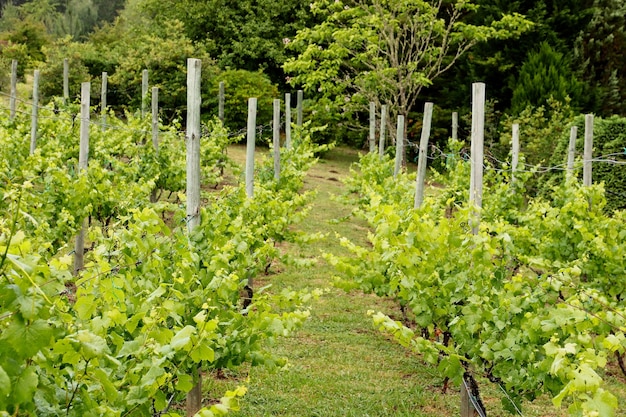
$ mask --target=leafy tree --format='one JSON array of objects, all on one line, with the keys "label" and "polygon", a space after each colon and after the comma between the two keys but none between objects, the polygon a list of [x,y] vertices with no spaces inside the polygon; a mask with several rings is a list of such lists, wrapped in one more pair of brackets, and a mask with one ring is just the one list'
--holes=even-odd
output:
[{"label": "leafy tree", "polygon": [[454,65],[458,58],[479,42],[494,38],[508,38],[527,30],[531,23],[518,15],[507,15],[487,26],[469,24],[462,21],[463,14],[475,9],[475,5],[467,1],[448,3],[441,1],[370,0],[342,1],[321,0],[312,3],[312,9],[321,23],[300,31],[290,46],[299,56],[286,62],[285,69],[292,77],[292,85],[302,85],[307,92],[317,94],[319,98],[316,110],[327,115],[340,115],[331,122],[344,123],[353,119],[355,112],[363,111],[369,101],[390,105],[392,113],[407,113],[415,104],[422,89]]},{"label": "leafy tree", "polygon": [[[465,56],[461,58],[457,66],[435,83],[434,88],[430,89],[427,94],[443,106],[458,109],[461,103],[466,103],[471,83],[480,79],[487,83],[489,97],[497,100],[499,111],[507,111],[511,106],[512,88],[521,68],[520,62],[543,41],[547,42],[557,51],[566,55],[571,55],[576,39],[591,19],[593,0],[518,0],[514,1],[492,0],[475,0],[480,7],[463,18],[468,22],[476,24],[483,22],[487,24],[500,18],[502,14],[518,13],[525,16],[535,24],[517,38],[515,42],[499,39],[492,39],[477,45]],[[573,69],[578,69],[580,64],[576,59],[572,64]]]},{"label": "leafy tree", "polygon": [[595,110],[602,115],[621,114],[626,114],[626,64],[623,58],[623,52],[626,48],[626,3],[618,0],[594,0],[593,18],[577,40],[576,51],[578,58],[581,63],[585,80],[594,88]]},{"label": "leafy tree", "polygon": [[583,83],[579,81],[571,69],[569,60],[561,53],[554,50],[547,42],[543,42],[537,51],[531,52],[521,68],[520,73],[512,89],[513,91],[511,109],[514,115],[529,106],[537,107],[545,105],[550,98],[564,102],[567,98],[571,99],[571,107],[575,110],[580,110],[583,106],[584,101],[583,92]]},{"label": "leafy tree", "polygon": [[185,33],[192,41],[204,44],[208,52],[217,62],[221,69],[244,69],[250,71],[263,70],[274,83],[285,85],[285,80],[282,65],[287,57],[283,43],[294,37],[297,30],[304,27],[310,19],[309,0],[242,0],[238,1],[214,0],[133,0],[143,13],[158,22],[174,19],[180,20],[183,24]]}]

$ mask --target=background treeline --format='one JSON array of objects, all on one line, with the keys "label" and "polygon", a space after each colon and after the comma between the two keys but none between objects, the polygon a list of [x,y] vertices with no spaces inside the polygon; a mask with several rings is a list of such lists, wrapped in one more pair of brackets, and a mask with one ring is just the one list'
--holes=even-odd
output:
[{"label": "background treeline", "polygon": [[[71,96],[76,98],[81,81],[90,80],[97,91],[102,72],[108,72],[108,105],[119,110],[139,107],[142,68],[150,71],[150,85],[160,87],[164,119],[171,120],[185,114],[185,61],[192,56],[203,60],[203,117],[216,116],[218,83],[226,82],[226,123],[231,130],[245,127],[245,100],[251,96],[259,97],[259,124],[270,123],[272,98],[297,89],[305,89],[305,107],[316,124],[327,125],[321,139],[363,147],[367,136],[367,102],[390,103],[389,131],[392,138],[395,113],[408,114],[407,138],[415,142],[420,133],[423,102],[435,102],[433,143],[443,149],[446,145],[452,111],[461,113],[461,139],[469,135],[469,99],[471,82],[486,82],[489,106],[486,143],[491,154],[498,160],[507,159],[511,123],[521,122],[522,149],[529,164],[561,163],[565,155],[556,155],[554,143],[567,142],[568,127],[580,113],[595,113],[600,130],[604,118],[626,114],[626,62],[622,59],[626,46],[626,2],[619,0],[475,0],[471,2],[440,0],[427,2],[371,0],[243,0],[239,1],[211,0],[0,0],[2,11],[0,25],[0,90],[8,91],[10,61],[17,58],[23,82],[36,67],[42,70],[41,93],[45,99],[61,94],[62,59],[70,59]],[[383,43],[384,25],[393,22],[391,33],[400,37],[408,27],[413,38],[425,34],[434,20],[442,24],[429,30],[440,37],[423,38],[433,46],[420,51],[413,61],[417,69],[406,63],[383,62],[392,45]],[[610,131],[618,136],[606,137],[612,150],[625,146],[619,119],[612,119]],[[437,49],[446,35],[443,26],[454,20],[449,40],[466,48]],[[626,195],[626,178],[611,182],[620,185],[610,191]],[[440,66],[429,72],[425,70],[443,49]],[[399,80],[395,85],[383,79],[388,75]],[[400,45],[399,55],[412,53]],[[413,88],[405,99],[405,86]]]}]

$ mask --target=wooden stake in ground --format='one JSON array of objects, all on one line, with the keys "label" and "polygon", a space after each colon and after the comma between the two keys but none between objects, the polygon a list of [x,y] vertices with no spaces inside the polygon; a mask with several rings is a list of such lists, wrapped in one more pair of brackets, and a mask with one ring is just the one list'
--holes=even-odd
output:
[{"label": "wooden stake in ground", "polygon": [[515,174],[519,161],[520,144],[519,137],[519,124],[516,123],[512,125],[512,149],[511,170],[512,172],[511,179],[513,183],[515,180]]},{"label": "wooden stake in ground", "polygon": [[67,105],[69,101],[69,61],[66,57],[63,61],[63,102]]},{"label": "wooden stake in ground", "polygon": [[291,97],[290,93],[285,93],[285,115],[286,119],[285,126],[285,141],[286,139],[285,145],[287,149],[291,149],[292,145],[291,130]]},{"label": "wooden stake in ground", "polygon": [[32,107],[31,130],[30,155],[32,155],[36,149],[38,122],[39,95],[39,89],[40,73],[39,69],[34,71],[33,88],[33,96],[32,98],[33,102]]},{"label": "wooden stake in ground", "polygon": [[248,103],[247,135],[246,160],[245,181],[246,189],[246,193],[249,198],[253,198],[254,192],[254,158],[256,134],[256,122],[257,102],[257,98],[249,98]]},{"label": "wooden stake in ground", "polygon": [[396,142],[395,166],[394,169],[394,177],[396,177],[400,172],[402,165],[403,156],[404,152],[404,115],[398,115],[397,119]]},{"label": "wooden stake in ground", "polygon": [[[88,167],[89,143],[90,108],[90,82],[85,82],[81,84],[80,139],[78,169],[79,175],[84,175]],[[74,276],[84,267],[84,243],[86,231],[88,227],[88,219],[84,219],[82,227],[76,239],[75,245],[74,268]]]},{"label": "wooden stake in ground", "polygon": [[274,169],[274,177],[277,182],[280,178],[280,103],[280,99],[274,99],[273,102],[273,147]]},{"label": "wooden stake in ground", "polygon": [[573,176],[573,173],[575,157],[576,144],[577,134],[577,126],[572,126],[570,130],[570,135],[568,149],[567,169],[566,174],[566,178],[570,180]]},{"label": "wooden stake in ground", "polygon": [[[201,128],[200,116],[201,102],[201,60],[190,58],[187,62],[187,112],[186,135],[186,163],[187,187],[186,191],[187,197],[187,219],[188,231],[192,232],[200,223],[200,150]],[[186,402],[186,415],[190,417],[196,414],[202,407],[202,376],[198,369],[197,376],[197,383],[187,395]]]},{"label": "wooden stake in ground", "polygon": [[421,206],[423,202],[425,181],[427,162],[428,143],[430,134],[433,109],[433,102],[426,102],[424,108],[423,123],[420,141],[416,185],[416,189],[414,201],[414,207],[417,208]]},{"label": "wooden stake in ground", "polygon": [[375,140],[376,130],[376,106],[374,102],[370,102],[369,105],[369,152],[371,153],[375,152],[376,146]]},{"label": "wooden stake in ground", "polygon": [[303,123],[303,90],[298,90],[297,93],[297,123],[296,123],[298,127],[301,127]]},{"label": "wooden stake in ground", "polygon": [[458,138],[458,129],[459,125],[458,118],[458,112],[453,112],[452,115],[452,134],[451,138],[455,140],[459,139]]},{"label": "wooden stake in ground", "polygon": [[218,117],[221,122],[224,123],[224,118],[225,96],[225,85],[223,81],[222,80],[219,84],[218,103]]},{"label": "wooden stake in ground", "polygon": [[107,72],[102,72],[101,89],[101,128],[103,132],[106,130],[107,116],[107,98],[108,80],[108,76]]},{"label": "wooden stake in ground", "polygon": [[159,87],[153,87],[151,91],[151,102],[152,124],[152,141],[155,152],[158,156],[159,144],[159,121],[158,117],[159,109]]},{"label": "wooden stake in ground", "polygon": [[379,154],[381,157],[384,155],[386,140],[385,136],[387,119],[387,106],[382,104],[381,109],[380,127],[379,132]]},{"label": "wooden stake in ground", "polygon": [[591,114],[586,114],[585,117],[585,129],[584,144],[583,167],[583,186],[592,186],[592,157],[594,120],[594,116]]},{"label": "wooden stake in ground", "polygon": [[470,220],[470,225],[474,234],[477,234],[480,221],[480,211],[482,207],[482,201],[484,150],[484,133],[485,99],[485,83],[474,83],[472,87],[472,119],[471,142],[471,164],[470,193],[469,200],[471,209]]},{"label": "wooden stake in ground", "polygon": [[17,89],[17,72],[18,60],[12,60],[11,71],[10,95],[10,120],[13,121],[15,117],[16,111]]},{"label": "wooden stake in ground", "polygon": [[145,69],[142,72],[142,83],[141,106],[141,116],[142,120],[145,116],[147,111],[147,99],[149,84],[149,78],[148,71],[149,70]]}]

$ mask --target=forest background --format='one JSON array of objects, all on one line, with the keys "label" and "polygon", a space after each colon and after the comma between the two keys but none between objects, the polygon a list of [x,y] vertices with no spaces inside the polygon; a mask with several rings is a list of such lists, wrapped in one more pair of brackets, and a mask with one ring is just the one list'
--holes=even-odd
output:
[{"label": "forest background", "polygon": [[[170,121],[183,117],[186,103],[185,70],[188,56],[203,60],[203,118],[216,116],[218,85],[222,80],[226,87],[226,126],[238,130],[245,126],[246,98],[259,97],[259,125],[271,120],[271,100],[296,89],[304,89],[306,114],[313,124],[327,127],[316,139],[321,142],[335,141],[359,148],[367,146],[368,102],[389,106],[388,130],[393,141],[395,114],[407,115],[407,140],[416,142],[421,130],[423,102],[435,102],[432,144],[439,149],[446,148],[452,111],[461,114],[460,139],[469,137],[470,83],[482,80],[487,86],[488,107],[486,141],[487,153],[499,162],[507,159],[512,123],[521,123],[522,150],[529,165],[557,165],[563,162],[571,124],[582,124],[581,112],[598,116],[596,151],[607,154],[623,148],[626,137],[626,65],[626,3],[620,0],[451,1],[347,0],[207,0],[0,0],[0,91],[8,91],[11,60],[18,60],[20,77],[24,82],[35,68],[41,71],[40,93],[44,101],[62,94],[63,59],[70,59],[70,96],[77,99],[81,81],[92,81],[96,103],[102,72],[108,72],[108,105],[119,111],[140,106],[142,69],[149,69],[150,85],[159,87],[163,120]],[[626,192],[626,177],[608,166],[607,172],[598,171],[599,179],[607,183],[610,209],[623,208]]]}]

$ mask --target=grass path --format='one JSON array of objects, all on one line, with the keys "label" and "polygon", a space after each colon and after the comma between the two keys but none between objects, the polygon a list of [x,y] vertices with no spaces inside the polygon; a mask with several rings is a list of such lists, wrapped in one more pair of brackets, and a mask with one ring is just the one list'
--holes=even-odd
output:
[{"label": "grass path", "polygon": [[[265,280],[278,288],[328,288],[328,292],[312,304],[311,316],[305,326],[292,337],[279,340],[273,348],[275,352],[289,359],[289,367],[273,374],[261,368],[254,368],[230,375],[226,380],[212,381],[209,389],[218,395],[227,387],[239,382],[249,372],[248,392],[238,416],[291,416],[295,417],[332,416],[436,416],[451,415],[459,398],[451,393],[433,402],[433,396],[440,396],[440,387],[424,384],[424,372],[435,372],[423,367],[418,357],[410,355],[401,347],[389,341],[373,328],[367,310],[391,312],[398,311],[394,304],[375,297],[356,292],[348,294],[332,286],[334,271],[320,256],[323,252],[347,254],[339,245],[335,233],[365,245],[367,233],[366,223],[353,218],[344,222],[331,224],[330,220],[348,215],[351,209],[330,197],[342,193],[342,179],[349,175],[349,165],[358,159],[356,152],[338,148],[312,168],[306,182],[306,188],[318,190],[310,214],[300,227],[308,232],[320,232],[328,234],[327,238],[304,247],[289,247],[285,249],[307,258],[319,258],[318,264],[311,268],[276,265]],[[441,383],[438,378],[428,375],[431,384]]]},{"label": "grass path", "polygon": [[[459,389],[451,386],[446,394],[442,393],[442,380],[433,367],[425,365],[418,356],[410,353],[375,330],[367,314],[369,310],[382,311],[397,318],[400,314],[397,306],[390,301],[357,292],[348,293],[332,287],[334,271],[319,255],[326,252],[342,255],[348,254],[339,244],[335,234],[347,237],[356,244],[367,245],[366,223],[354,218],[339,223],[331,221],[348,215],[352,209],[330,198],[343,192],[342,179],[349,175],[349,165],[359,158],[355,151],[339,148],[331,152],[311,169],[304,188],[317,190],[310,214],[299,227],[308,232],[320,232],[328,234],[327,238],[304,247],[291,246],[284,249],[302,257],[319,259],[317,266],[308,268],[280,265],[274,265],[269,276],[257,281],[258,285],[272,284],[277,289],[288,287],[299,289],[327,288],[328,292],[312,304],[310,320],[294,336],[278,340],[272,348],[277,354],[289,360],[287,369],[272,373],[259,367],[207,378],[206,388],[211,396],[218,397],[226,390],[243,383],[249,388],[240,411],[232,415],[239,417],[283,416],[298,417],[316,417],[419,416],[438,417],[459,415]],[[481,385],[481,392],[490,417],[512,416],[501,408],[500,394],[492,384],[486,382]],[[554,410],[548,398],[542,398],[524,407],[524,416],[532,417],[566,416],[565,411]],[[243,158],[243,149],[234,149],[232,156],[236,160]]]}]

